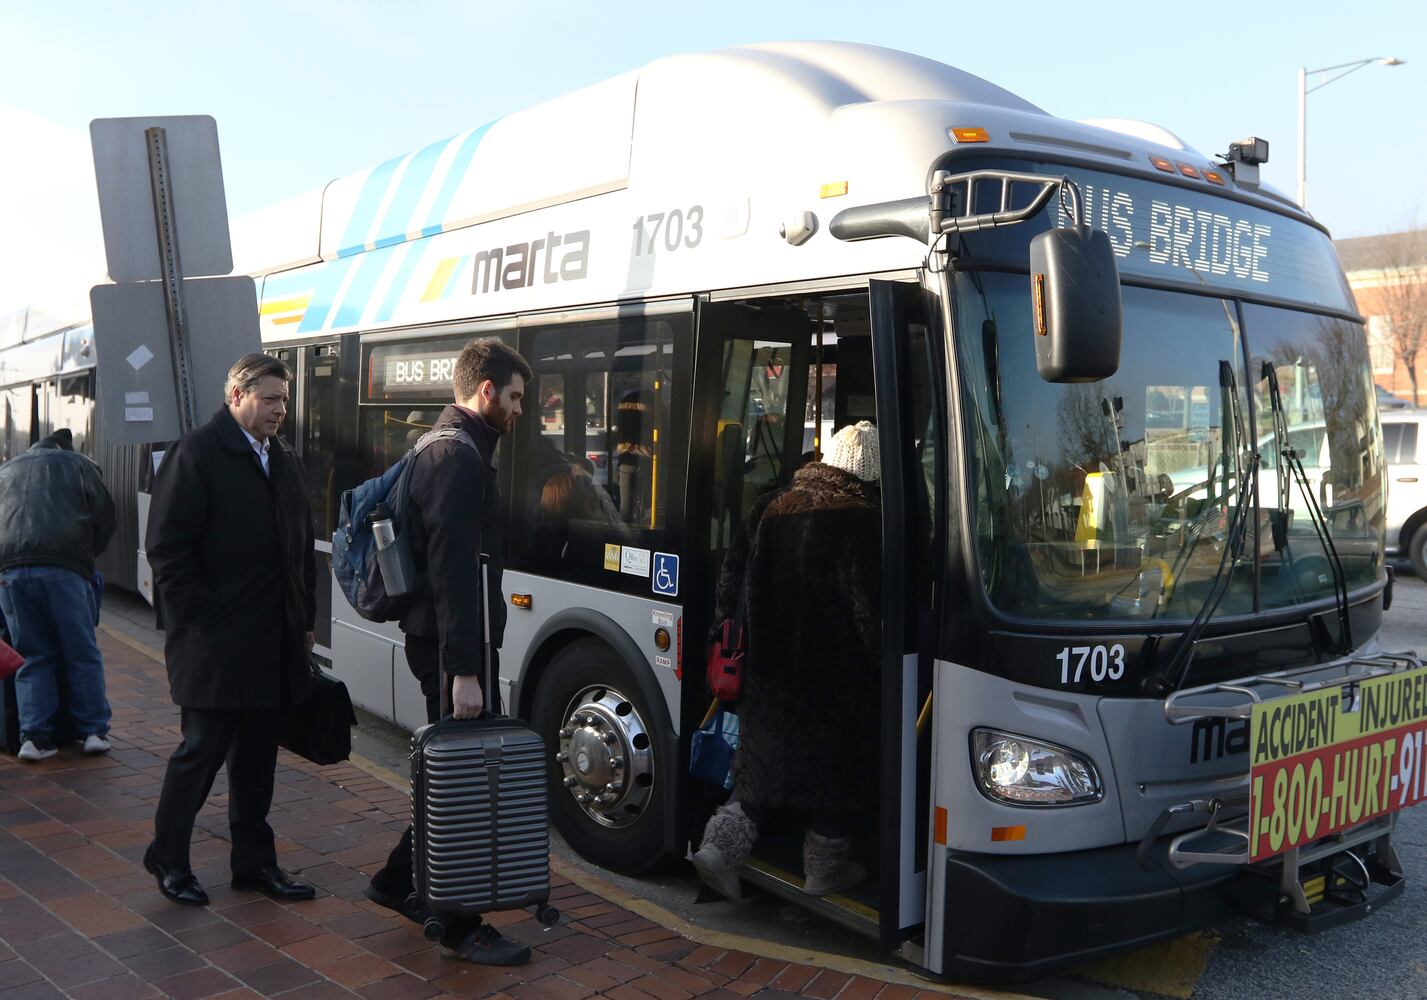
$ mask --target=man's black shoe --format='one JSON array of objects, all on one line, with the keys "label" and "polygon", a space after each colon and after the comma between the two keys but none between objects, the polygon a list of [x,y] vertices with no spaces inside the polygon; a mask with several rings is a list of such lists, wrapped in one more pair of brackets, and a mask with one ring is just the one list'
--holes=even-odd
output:
[{"label": "man's black shoe", "polygon": [[143,861],[144,868],[156,878],[159,890],[164,897],[178,904],[194,906],[204,906],[209,904],[209,897],[191,872],[165,869],[153,858],[152,847],[146,851]]},{"label": "man's black shoe", "polygon": [[483,923],[468,935],[459,945],[453,946],[442,943],[440,953],[445,957],[488,966],[514,966],[528,963],[532,953],[530,946],[506,938],[493,926]]},{"label": "man's black shoe", "polygon": [[422,926],[431,916],[430,910],[417,903],[413,908],[410,904],[411,893],[397,895],[384,892],[373,883],[364,890],[365,897],[383,907],[395,912]]},{"label": "man's black shoe", "polygon": [[314,898],[316,894],[314,887],[306,883],[292,878],[275,865],[268,865],[255,872],[233,875],[231,885],[235,889],[246,889],[259,892],[275,900],[284,902],[309,900]]}]

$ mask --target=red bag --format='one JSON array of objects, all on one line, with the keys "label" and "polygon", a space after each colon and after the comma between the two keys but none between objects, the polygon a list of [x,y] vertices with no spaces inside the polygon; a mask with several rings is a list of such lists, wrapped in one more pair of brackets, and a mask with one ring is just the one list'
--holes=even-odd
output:
[{"label": "red bag", "polygon": [[7,680],[13,678],[25,662],[22,656],[7,643],[0,639],[0,680]]},{"label": "red bag", "polygon": [[732,620],[724,620],[721,626],[720,635],[710,643],[707,664],[707,677],[709,688],[716,699],[726,702],[735,702],[740,698],[745,654],[745,631]]}]

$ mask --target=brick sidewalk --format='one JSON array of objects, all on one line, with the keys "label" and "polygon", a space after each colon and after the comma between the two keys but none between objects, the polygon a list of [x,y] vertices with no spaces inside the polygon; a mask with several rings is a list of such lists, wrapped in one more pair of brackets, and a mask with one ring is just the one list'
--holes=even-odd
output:
[{"label": "brick sidewalk", "polygon": [[178,712],[169,702],[162,664],[115,633],[100,631],[113,718],[110,755],[85,759],[72,747],[37,765],[0,755],[0,998],[178,998],[279,996],[293,1000],[354,996],[369,998],[518,997],[566,1000],[605,995],[622,1000],[801,996],[893,1000],[946,994],[695,943],[553,874],[553,901],[563,914],[559,926],[546,930],[524,911],[493,915],[506,934],[535,947],[531,964],[511,970],[489,969],[440,958],[415,925],[365,900],[360,893],[409,818],[407,793],[351,763],[321,769],[281,752],[271,815],[282,866],[318,886],[316,901],[284,905],[229,887],[225,776],[221,774],[194,830],[193,869],[213,901],[208,908],[186,908],[164,901],[141,863],[167,758],[178,741]]}]

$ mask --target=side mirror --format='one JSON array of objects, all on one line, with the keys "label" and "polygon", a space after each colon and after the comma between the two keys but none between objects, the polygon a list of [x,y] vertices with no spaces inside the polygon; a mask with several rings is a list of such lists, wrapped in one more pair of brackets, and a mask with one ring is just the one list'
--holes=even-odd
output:
[{"label": "side mirror", "polygon": [[1057,383],[1084,383],[1104,380],[1118,371],[1122,334],[1122,310],[1118,272],[1110,242],[1105,232],[1081,226],[1047,231],[1034,237],[1029,245],[1036,361],[1040,378]]}]

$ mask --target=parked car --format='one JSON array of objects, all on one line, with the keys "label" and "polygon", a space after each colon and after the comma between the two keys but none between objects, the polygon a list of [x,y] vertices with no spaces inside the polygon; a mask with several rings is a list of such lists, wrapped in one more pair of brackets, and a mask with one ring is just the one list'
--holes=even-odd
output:
[{"label": "parked car", "polygon": [[1388,555],[1409,558],[1419,579],[1427,580],[1427,430],[1427,411],[1411,410],[1396,410],[1381,413],[1385,458],[1388,470],[1387,537]]},{"label": "parked car", "polygon": [[1374,384],[1379,411],[1410,409],[1412,404],[1408,401],[1395,395],[1380,385]]}]

